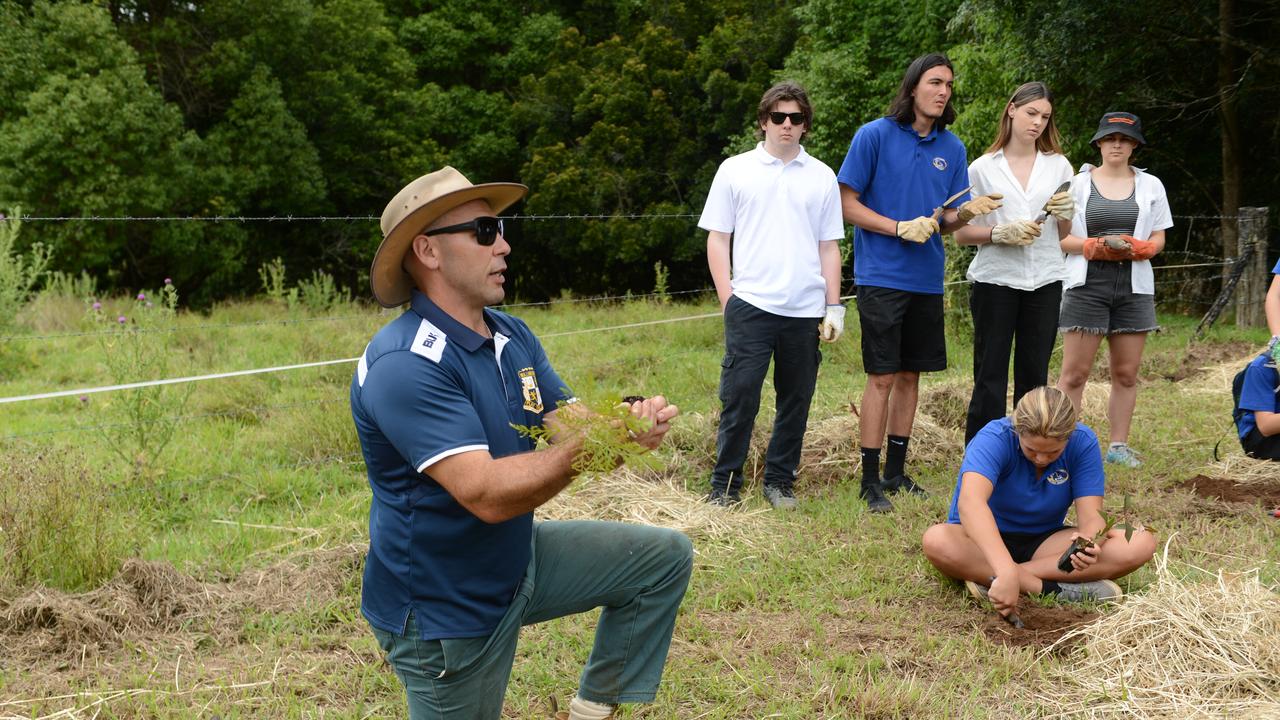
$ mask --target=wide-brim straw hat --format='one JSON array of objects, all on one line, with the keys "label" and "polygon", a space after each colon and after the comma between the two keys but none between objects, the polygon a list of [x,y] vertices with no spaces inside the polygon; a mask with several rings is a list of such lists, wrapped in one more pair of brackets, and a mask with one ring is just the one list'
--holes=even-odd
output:
[{"label": "wide-brim straw hat", "polygon": [[384,238],[374,257],[370,274],[371,289],[376,300],[384,307],[395,307],[410,301],[413,280],[402,268],[403,259],[413,239],[438,218],[453,208],[475,200],[487,200],[494,213],[499,213],[524,197],[528,190],[524,184],[503,182],[474,185],[454,167],[448,166],[420,177],[405,186],[387,205],[381,217],[381,228]]}]

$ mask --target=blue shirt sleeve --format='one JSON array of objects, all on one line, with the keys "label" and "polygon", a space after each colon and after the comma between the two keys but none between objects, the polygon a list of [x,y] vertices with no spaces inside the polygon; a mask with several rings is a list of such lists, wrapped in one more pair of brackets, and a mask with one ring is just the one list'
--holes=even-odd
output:
[{"label": "blue shirt sleeve", "polygon": [[860,194],[873,182],[876,163],[879,151],[880,138],[875,126],[869,123],[858,130],[851,142],[849,149],[837,175],[838,182],[847,186]]},{"label": "blue shirt sleeve", "polygon": [[1096,496],[1102,497],[1105,493],[1105,474],[1101,454],[1096,434],[1088,426],[1078,423],[1068,442],[1068,449],[1071,453],[1069,469],[1072,495],[1073,500],[1083,497]]},{"label": "blue shirt sleeve", "polygon": [[993,486],[998,485],[1010,460],[1009,443],[1002,430],[1000,421],[993,421],[979,431],[967,447],[960,471],[961,483],[965,472],[975,472],[990,480]]},{"label": "blue shirt sleeve", "polygon": [[482,424],[459,378],[447,368],[431,360],[406,351],[384,354],[371,365],[360,393],[362,407],[398,453],[419,472],[445,457],[470,450],[488,450],[489,444]]},{"label": "blue shirt sleeve", "polygon": [[1256,359],[1246,369],[1240,400],[1240,408],[1249,411],[1277,412],[1276,392],[1280,377],[1275,368],[1269,367],[1266,359],[1259,363]]}]

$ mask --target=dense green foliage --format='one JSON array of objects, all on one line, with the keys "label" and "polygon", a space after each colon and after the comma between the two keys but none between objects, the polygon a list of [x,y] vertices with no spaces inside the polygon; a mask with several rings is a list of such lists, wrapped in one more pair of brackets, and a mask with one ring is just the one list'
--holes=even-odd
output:
[{"label": "dense green foliage", "polygon": [[[1059,92],[1058,115],[1073,162],[1092,159],[1086,142],[1100,112],[1122,107],[1143,114],[1152,144],[1142,159],[1169,186],[1176,213],[1215,213],[1232,203],[1267,205],[1280,172],[1251,141],[1273,144],[1280,129],[1270,92],[1280,81],[1280,64],[1263,50],[1280,25],[1273,3],[1239,0],[1225,35],[1214,4],[1161,0],[1116,6],[1073,0],[997,2],[985,0],[796,0],[772,5],[731,0],[617,0],[501,2],[497,0],[261,0],[0,2],[0,203],[21,203],[34,217],[91,216],[377,216],[388,198],[409,179],[449,162],[476,181],[518,179],[533,189],[519,214],[671,215],[655,219],[513,221],[513,292],[523,298],[652,288],[654,261],[664,260],[674,290],[707,285],[702,236],[693,219],[720,160],[750,145],[756,102],[770,82],[788,75],[808,85],[817,113],[809,149],[829,164],[838,166],[855,128],[882,113],[909,59],[925,51],[946,50],[956,63],[959,119],[953,127],[975,155],[986,146],[1003,103],[1018,82],[1042,78]],[[169,275],[196,305],[255,290],[257,269],[277,256],[302,276],[321,268],[360,293],[379,233],[377,223],[361,219],[329,222],[31,222],[24,237],[50,246],[55,270],[90,273],[109,287],[135,288]],[[1222,127],[1238,135],[1238,198],[1223,191]],[[1194,248],[1217,254],[1213,236],[1192,238]]]}]

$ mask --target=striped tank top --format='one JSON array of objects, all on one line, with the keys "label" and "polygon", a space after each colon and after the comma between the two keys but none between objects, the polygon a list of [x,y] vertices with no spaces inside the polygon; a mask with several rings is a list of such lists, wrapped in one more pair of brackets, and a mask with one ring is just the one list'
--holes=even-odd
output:
[{"label": "striped tank top", "polygon": [[1101,237],[1111,235],[1133,235],[1138,217],[1138,206],[1135,198],[1136,188],[1127,198],[1120,200],[1112,200],[1103,196],[1092,182],[1086,210],[1086,227],[1089,237]]}]

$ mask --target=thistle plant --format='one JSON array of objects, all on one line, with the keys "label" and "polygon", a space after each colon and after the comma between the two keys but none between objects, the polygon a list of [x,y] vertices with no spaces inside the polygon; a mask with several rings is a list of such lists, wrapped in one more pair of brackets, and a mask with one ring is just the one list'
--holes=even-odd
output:
[{"label": "thistle plant", "polygon": [[17,313],[29,300],[36,285],[45,273],[50,257],[50,249],[38,242],[32,245],[29,253],[19,253],[16,248],[21,226],[21,207],[12,209],[8,215],[0,214],[0,327],[7,327],[13,324]]},{"label": "thistle plant", "polygon": [[1076,553],[1097,545],[1113,528],[1123,529],[1126,542],[1130,541],[1134,532],[1144,529],[1143,525],[1134,520],[1129,495],[1124,494],[1121,512],[1117,516],[1100,509],[1099,513],[1104,521],[1104,526],[1091,538],[1077,537],[1062,555],[1058,563],[1058,569],[1063,572],[1073,572],[1071,556]]},{"label": "thistle plant", "polygon": [[[103,359],[113,383],[122,384],[163,378],[169,375],[172,364],[178,293],[171,281],[167,278],[155,300],[145,290],[138,293],[128,313],[115,316],[103,311],[101,303],[94,301],[87,312],[90,322],[111,328],[98,337]],[[178,415],[184,407],[190,391],[188,386],[157,386],[118,391],[96,406],[101,420],[98,427],[111,449],[126,465],[134,477],[148,477],[158,469],[164,451],[174,437]]]}]

